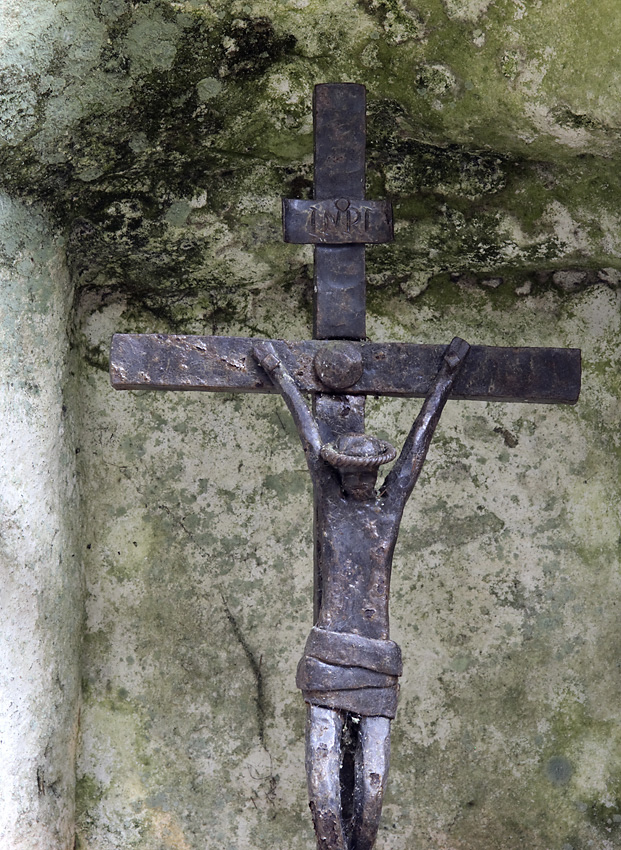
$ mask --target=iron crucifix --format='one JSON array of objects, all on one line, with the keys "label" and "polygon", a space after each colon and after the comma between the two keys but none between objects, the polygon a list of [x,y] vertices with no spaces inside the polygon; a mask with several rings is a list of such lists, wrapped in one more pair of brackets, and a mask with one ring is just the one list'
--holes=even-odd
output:
[{"label": "iron crucifix", "polygon": [[[298,668],[297,683],[307,703],[306,760],[310,804],[319,848],[326,850],[371,850],[377,833],[389,761],[390,721],[395,717],[401,661],[400,648],[389,639],[388,606],[391,565],[403,509],[417,479],[444,406],[448,399],[575,404],[580,390],[580,353],[577,349],[472,347],[457,337],[448,346],[366,342],[364,244],[392,240],[392,214],[389,202],[365,200],[366,107],[364,86],[353,84],[322,84],[314,90],[315,149],[314,200],[283,200],[284,240],[315,244],[314,339],[300,342],[209,336],[116,334],[112,340],[111,381],[116,389],[265,392],[282,394],[298,428],[314,489],[315,519],[315,568],[314,623]],[[388,443],[365,434],[365,398],[367,394],[425,398],[396,462],[381,486],[375,486],[379,467],[395,459],[397,452]],[[313,398],[310,408],[303,395]]]}]

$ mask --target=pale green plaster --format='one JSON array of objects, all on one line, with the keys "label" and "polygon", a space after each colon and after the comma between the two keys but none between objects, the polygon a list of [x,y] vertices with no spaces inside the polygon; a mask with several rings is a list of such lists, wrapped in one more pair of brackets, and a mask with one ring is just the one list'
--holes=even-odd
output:
[{"label": "pale green plaster", "polygon": [[[619,591],[618,439],[619,293],[602,282],[569,295],[549,284],[528,295],[516,295],[507,282],[495,287],[436,282],[411,307],[402,295],[387,296],[369,319],[369,335],[376,339],[438,341],[458,333],[480,343],[583,346],[585,367],[583,398],[576,408],[450,403],[404,522],[395,562],[391,628],[406,657],[389,792],[377,850],[420,847],[447,850],[610,848],[619,846],[621,743],[618,730],[614,601]],[[81,774],[81,847],[102,850],[117,846],[202,848],[271,846],[313,849],[303,776],[303,704],[294,686],[295,670],[311,615],[311,495],[301,449],[284,405],[277,398],[113,393],[104,373],[90,367],[85,374],[87,426],[80,455],[85,480],[90,481],[86,537],[90,596]],[[251,321],[219,324],[218,333],[308,335],[287,293],[273,285],[245,306]],[[116,300],[96,312],[86,311],[82,328],[89,346],[104,346],[112,329],[166,331],[169,325]],[[369,400],[369,430],[400,443],[416,413],[417,401]],[[204,331],[203,313],[182,308],[187,332]],[[278,316],[264,311],[272,298],[282,306]]]},{"label": "pale green plaster", "polygon": [[3,745],[0,766],[0,846],[12,850],[42,847],[51,850],[71,850],[74,842],[75,790],[75,765],[80,682],[79,662],[83,616],[81,561],[76,551],[77,487],[73,441],[75,412],[64,389],[69,377],[69,345],[66,332],[72,292],[63,252],[63,241],[42,208],[13,201],[0,194],[0,481],[0,598],[2,602],[0,653],[0,737]]}]

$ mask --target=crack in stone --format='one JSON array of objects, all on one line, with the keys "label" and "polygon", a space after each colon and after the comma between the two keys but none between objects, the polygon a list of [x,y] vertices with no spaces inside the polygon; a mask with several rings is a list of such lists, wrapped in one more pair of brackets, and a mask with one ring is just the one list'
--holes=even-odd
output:
[{"label": "crack in stone", "polygon": [[255,679],[256,689],[256,695],[255,700],[257,712],[258,737],[264,749],[268,752],[265,741],[265,728],[266,704],[263,675],[261,668],[262,656],[258,660],[246,640],[236,619],[230,610],[223,595],[221,594],[222,601],[225,613],[235,636],[242,648]]}]

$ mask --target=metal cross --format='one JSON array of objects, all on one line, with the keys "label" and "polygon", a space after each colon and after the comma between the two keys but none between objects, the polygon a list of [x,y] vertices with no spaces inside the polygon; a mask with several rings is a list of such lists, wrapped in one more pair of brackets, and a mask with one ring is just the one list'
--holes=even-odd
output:
[{"label": "metal cross", "polygon": [[[308,705],[306,760],[310,804],[319,848],[323,850],[371,850],[376,837],[389,762],[390,720],[395,716],[401,661],[400,648],[388,638],[388,601],[391,563],[403,509],[418,477],[442,409],[448,399],[575,404],[580,390],[580,350],[473,346],[456,337],[449,346],[365,342],[365,244],[392,240],[392,214],[389,202],[365,200],[365,87],[353,84],[323,84],[314,89],[315,144],[314,200],[283,200],[284,240],[315,244],[314,340],[296,342],[210,336],[116,334],[111,345],[111,381],[115,389],[280,392],[290,410],[300,434],[314,488],[315,516],[315,563],[314,624],[298,669],[297,682]],[[380,487],[375,488],[379,466],[394,459],[397,453],[389,444],[364,434],[365,398],[367,394],[426,398],[395,464]],[[302,394],[312,395],[311,409]]]}]

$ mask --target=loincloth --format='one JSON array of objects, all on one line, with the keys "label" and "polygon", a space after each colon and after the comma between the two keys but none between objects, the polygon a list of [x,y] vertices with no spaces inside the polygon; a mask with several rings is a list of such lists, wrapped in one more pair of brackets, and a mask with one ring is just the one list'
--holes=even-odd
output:
[{"label": "loincloth", "polygon": [[345,711],[363,716],[383,716],[391,719],[395,717],[399,690],[398,678],[402,673],[401,649],[394,641],[373,639],[349,633],[335,632],[313,627],[306,643],[304,655],[297,668],[296,684],[302,691],[305,701],[311,704]]}]

